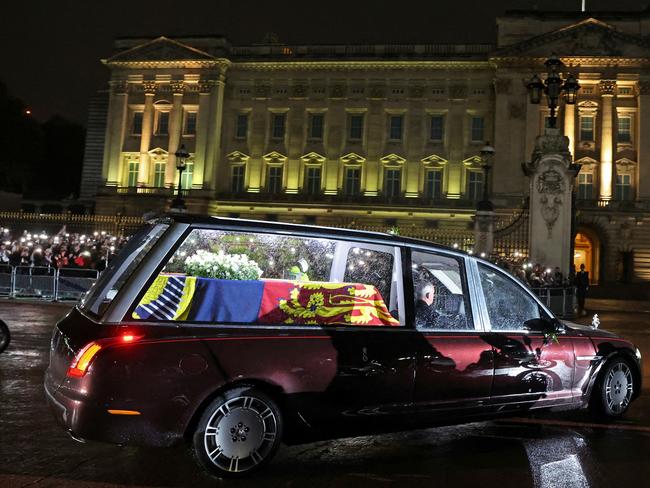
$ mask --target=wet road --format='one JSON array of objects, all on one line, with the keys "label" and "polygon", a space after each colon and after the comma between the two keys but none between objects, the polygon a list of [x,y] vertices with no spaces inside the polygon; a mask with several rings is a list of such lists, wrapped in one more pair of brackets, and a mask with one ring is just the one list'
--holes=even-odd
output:
[{"label": "wet road", "polygon": [[0,317],[7,322],[13,334],[10,348],[0,356],[0,487],[86,487],[133,486],[160,487],[202,486],[331,487],[388,486],[392,485],[427,486],[535,487],[542,488],[575,487],[644,486],[650,478],[650,382],[648,360],[650,353],[650,304],[603,301],[592,301],[588,306],[599,312],[603,327],[616,331],[635,341],[645,356],[645,390],[623,421],[612,424],[596,424],[583,414],[539,416],[535,418],[481,423],[386,435],[361,437],[282,448],[274,460],[263,473],[242,481],[220,481],[203,474],[183,448],[165,449],[125,448],[97,443],[80,444],[71,440],[54,422],[44,402],[42,380],[47,361],[48,344],[53,323],[69,309],[64,305],[11,302],[2,300],[0,304]]}]

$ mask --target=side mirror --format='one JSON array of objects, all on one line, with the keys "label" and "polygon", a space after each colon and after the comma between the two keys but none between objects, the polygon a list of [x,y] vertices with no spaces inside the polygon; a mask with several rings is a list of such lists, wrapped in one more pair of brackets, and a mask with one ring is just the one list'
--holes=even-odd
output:
[{"label": "side mirror", "polygon": [[532,332],[542,333],[546,334],[555,332],[559,331],[559,321],[553,319],[539,318],[535,318],[526,321],[523,326],[525,330]]}]

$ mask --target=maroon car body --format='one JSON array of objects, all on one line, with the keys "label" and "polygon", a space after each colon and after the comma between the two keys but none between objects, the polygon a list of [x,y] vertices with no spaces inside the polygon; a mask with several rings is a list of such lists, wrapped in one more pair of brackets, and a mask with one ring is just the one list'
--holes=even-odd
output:
[{"label": "maroon car body", "polygon": [[[511,280],[504,273],[476,258],[425,243],[386,235],[268,223],[185,216],[163,219],[138,234],[100,279],[86,299],[57,324],[52,335],[50,364],[45,377],[46,396],[56,419],[73,437],[122,444],[170,446],[195,436],[204,413],[220,397],[238,387],[253,388],[273,401],[282,419],[282,440],[289,443],[318,438],[460,422],[545,408],[574,409],[587,407],[609,361],[616,357],[628,365],[631,378],[625,408],[641,391],[640,353],[630,342],[598,329],[561,323],[539,302],[540,317],[520,330],[500,330],[484,309],[491,306],[484,279]],[[392,264],[404,281],[390,291],[391,311],[400,326],[381,327],[316,324],[253,324],[134,319],[134,309],[163,267],[196,229],[324,239],[350,240],[368,255],[379,246],[390,246],[402,262]],[[444,288],[467,295],[462,311],[475,325],[449,329],[416,327],[414,269],[427,265],[429,275],[439,277],[437,294]],[[430,263],[421,257],[430,252],[458,263],[458,273]],[[230,469],[217,467],[216,474],[246,472],[230,462]],[[91,356],[88,347],[98,349]]]}]

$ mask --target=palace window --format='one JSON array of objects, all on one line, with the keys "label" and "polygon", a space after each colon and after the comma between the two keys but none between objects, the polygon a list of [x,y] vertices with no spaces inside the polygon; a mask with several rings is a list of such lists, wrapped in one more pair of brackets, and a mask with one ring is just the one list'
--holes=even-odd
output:
[{"label": "palace window", "polygon": [[321,167],[307,167],[305,175],[305,187],[307,195],[316,195],[320,193],[321,187]]},{"label": "palace window", "polygon": [[475,201],[478,201],[481,197],[482,193],[483,181],[483,173],[478,171],[470,171],[468,175],[468,199]]},{"label": "palace window", "polygon": [[593,197],[593,173],[578,173],[578,179],[577,198],[584,200],[591,200]]},{"label": "palace window", "polygon": [[400,196],[401,190],[401,169],[386,169],[384,175],[384,196],[391,198]]},{"label": "palace window", "polygon": [[283,139],[285,135],[285,130],[286,114],[272,114],[271,135],[272,139]]},{"label": "palace window", "polygon": [[236,130],[235,137],[238,139],[246,139],[248,131],[248,114],[238,114],[236,120]]},{"label": "palace window", "polygon": [[231,173],[231,191],[236,194],[244,192],[245,176],[245,166],[242,164],[232,166]]},{"label": "palace window", "polygon": [[627,201],[632,199],[631,174],[618,174],[616,177],[616,191],[615,196],[617,200],[622,201]]},{"label": "palace window", "polygon": [[442,191],[442,170],[438,169],[431,169],[426,171],[425,178],[424,192],[424,196],[431,199],[436,199],[441,197]]},{"label": "palace window", "polygon": [[631,116],[619,116],[617,120],[617,136],[618,142],[628,143],[632,141],[631,134]]},{"label": "palace window", "polygon": [[344,194],[347,196],[356,196],[360,194],[361,172],[361,168],[353,167],[345,167],[344,184]]},{"label": "palace window", "polygon": [[133,113],[132,134],[135,135],[142,135],[143,119],[144,113],[140,111]]},{"label": "palace window", "polygon": [[480,142],[484,141],[484,117],[472,117],[471,122],[471,142]]},{"label": "palace window", "polygon": [[165,186],[166,161],[155,161],[153,167],[154,171],[153,178],[153,186],[161,188]]},{"label": "palace window", "polygon": [[349,118],[349,140],[361,140],[363,136],[364,115],[351,115]]},{"label": "palace window", "polygon": [[403,132],[403,115],[393,115],[395,116],[390,116],[389,121],[389,140],[397,141],[402,140]]},{"label": "palace window", "polygon": [[310,114],[309,119],[309,133],[308,135],[309,139],[317,140],[321,140],[323,138],[324,120],[324,114]]},{"label": "palace window", "polygon": [[138,181],[139,165],[139,161],[135,160],[128,161],[128,179],[127,184],[129,187],[133,187],[137,186]]},{"label": "palace window", "polygon": [[186,112],[185,116],[184,131],[184,135],[196,135],[197,117],[197,112]]},{"label": "palace window", "polygon": [[267,186],[267,190],[269,193],[276,194],[281,193],[282,189],[283,171],[283,166],[269,166],[268,171]]},{"label": "palace window", "polygon": [[441,115],[433,115],[430,120],[430,140],[438,142],[443,141],[444,137],[444,117]]},{"label": "palace window", "polygon": [[186,165],[182,175],[181,184],[182,182],[182,189],[188,190],[191,189],[193,182],[193,175],[194,161],[186,161]]},{"label": "palace window", "polygon": [[169,131],[169,119],[170,113],[166,112],[158,111],[157,116],[156,135],[168,135]]},{"label": "palace window", "polygon": [[584,115],[580,117],[580,141],[594,141],[594,115]]}]

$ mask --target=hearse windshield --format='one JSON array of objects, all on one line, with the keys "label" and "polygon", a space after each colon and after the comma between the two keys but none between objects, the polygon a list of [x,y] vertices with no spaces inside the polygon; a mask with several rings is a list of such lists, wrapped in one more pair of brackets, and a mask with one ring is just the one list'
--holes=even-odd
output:
[{"label": "hearse windshield", "polygon": [[102,315],[117,294],[120,289],[148,252],[167,229],[170,225],[162,224],[144,226],[135,234],[129,238],[126,245],[101,274],[99,278],[80,303],[80,308],[84,311],[98,317]]}]

